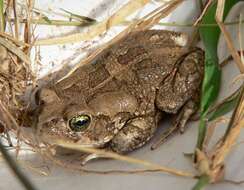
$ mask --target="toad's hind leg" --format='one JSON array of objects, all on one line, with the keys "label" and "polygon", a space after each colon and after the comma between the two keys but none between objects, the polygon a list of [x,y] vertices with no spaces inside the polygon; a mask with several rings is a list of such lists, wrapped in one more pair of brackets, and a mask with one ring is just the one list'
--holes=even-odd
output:
[{"label": "toad's hind leg", "polygon": [[146,117],[138,117],[133,119],[126,124],[122,129],[113,139],[109,145],[112,150],[119,153],[124,153],[132,151],[140,147],[146,143],[148,141],[149,141],[155,131],[157,126],[157,122],[155,118],[156,117],[152,117],[148,116]]},{"label": "toad's hind leg", "polygon": [[161,83],[159,88],[157,92],[156,101],[156,106],[161,110],[167,113],[171,113],[177,115],[174,123],[170,129],[162,134],[162,137],[153,145],[152,149],[158,147],[158,145],[162,144],[167,137],[174,132],[179,130],[183,132],[187,121],[188,121],[192,114],[196,112],[199,102],[199,98],[201,83],[203,75],[203,60],[204,54],[202,50],[196,49],[178,60],[175,64],[175,66],[171,74]]},{"label": "toad's hind leg", "polygon": [[183,133],[187,122],[191,116],[195,113],[198,108],[198,104],[195,102],[197,101],[189,100],[182,108],[179,113],[174,119],[173,125],[160,136],[160,140],[159,138],[151,147],[151,149],[155,149],[159,146],[164,143],[164,142],[170,135],[179,130],[182,134]]}]

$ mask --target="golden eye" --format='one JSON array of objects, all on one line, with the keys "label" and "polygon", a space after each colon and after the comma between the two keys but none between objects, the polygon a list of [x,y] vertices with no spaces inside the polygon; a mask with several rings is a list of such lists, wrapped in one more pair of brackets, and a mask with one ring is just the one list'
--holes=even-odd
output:
[{"label": "golden eye", "polygon": [[77,116],[76,116],[70,119],[69,122],[69,126],[71,130],[76,132],[80,132],[86,129],[89,125],[91,120],[89,116],[87,115],[79,115]]}]

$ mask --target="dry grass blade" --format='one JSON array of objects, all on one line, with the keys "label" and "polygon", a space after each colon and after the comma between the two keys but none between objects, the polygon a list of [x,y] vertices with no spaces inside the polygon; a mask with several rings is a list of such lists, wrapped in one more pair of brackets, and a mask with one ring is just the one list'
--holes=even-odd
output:
[{"label": "dry grass blade", "polygon": [[244,82],[244,74],[240,74],[236,76],[233,80],[231,84],[231,85],[235,85],[236,83],[241,81],[242,79]]},{"label": "dry grass blade", "polygon": [[229,118],[224,117],[226,116],[221,116],[223,117],[220,117],[215,120],[211,123],[210,123],[208,127],[206,136],[204,140],[203,147],[204,151],[207,148],[214,133],[215,129],[218,125],[218,124],[223,123],[225,124],[229,122]]},{"label": "dry grass blade", "polygon": [[142,18],[143,19],[138,20],[137,25],[137,29],[142,30],[148,29],[152,27],[152,26],[156,24],[163,18],[167,16],[183,2],[183,0],[172,0],[164,4],[158,8]]},{"label": "dry grass blade", "polygon": [[130,157],[121,155],[115,153],[102,150],[98,149],[84,147],[73,143],[68,143],[61,141],[56,141],[55,144],[62,147],[71,149],[79,151],[88,153],[92,153],[100,155],[106,155],[106,157],[111,158],[118,160],[141,165],[150,169],[154,169],[171,174],[179,176],[188,177],[194,177],[195,175],[191,173],[187,172],[185,172],[173,169],[159,165],[146,161]]},{"label": "dry grass blade", "polygon": [[231,129],[225,141],[222,145],[216,152],[215,156],[213,160],[213,167],[214,169],[218,168],[217,169],[221,166],[222,166],[225,159],[225,158],[230,151],[232,147],[233,146],[234,146],[237,139],[240,133],[240,132],[244,125],[244,119],[242,119],[242,120],[238,122],[238,124]]},{"label": "dry grass blade", "polygon": [[14,20],[15,23],[14,26],[15,37],[18,41],[19,37],[19,20],[17,15],[16,6],[16,0],[13,0],[12,5],[13,6]]},{"label": "dry grass blade", "polygon": [[208,1],[203,10],[201,14],[198,18],[193,25],[193,26],[197,26],[202,19],[210,5],[211,5],[212,1],[213,0],[208,0]]},{"label": "dry grass blade", "polygon": [[24,133],[20,131],[20,126],[17,122],[16,119],[4,105],[0,99],[0,121],[3,121],[5,125],[3,126],[8,130],[9,130],[15,134],[18,138],[18,140],[23,142],[27,145],[28,145],[34,149],[32,150],[37,150],[40,148],[36,146],[33,141],[33,138],[29,136],[30,135]]},{"label": "dry grass blade", "polygon": [[33,0],[28,0],[27,3],[28,1],[27,5],[26,10],[27,8],[27,17],[26,21],[28,22],[25,23],[24,30],[24,39],[26,43],[30,43],[31,41],[31,25],[30,21],[32,17],[32,15],[31,10],[33,6],[32,1]]},{"label": "dry grass blade", "polygon": [[103,175],[108,174],[135,174],[148,173],[159,172],[163,172],[159,169],[149,169],[125,170],[97,170],[85,169],[81,166],[79,167],[75,164],[68,163],[68,164],[59,160],[55,158],[50,154],[49,153],[45,153],[41,152],[42,156],[43,156],[51,161],[52,161],[52,163],[63,168],[73,171],[77,171],[82,173],[99,174]]},{"label": "dry grass blade", "polygon": [[21,60],[29,65],[31,65],[31,62],[29,57],[14,44],[12,42],[8,41],[5,39],[1,37],[0,38],[0,44],[6,48],[11,52],[14,54]]},{"label": "dry grass blade", "polygon": [[240,53],[241,61],[244,65],[244,59],[243,46],[242,41],[243,43],[242,39],[242,35],[244,32],[243,30],[242,32],[243,24],[241,21],[242,19],[242,14],[240,14],[239,21],[239,27],[238,36],[240,44]]},{"label": "dry grass blade", "polygon": [[2,32],[0,32],[0,36],[9,40],[16,44],[18,46],[24,46],[28,47],[30,45],[22,41],[16,39],[10,35],[6,33]]},{"label": "dry grass blade", "polygon": [[223,34],[227,44],[227,46],[233,58],[239,69],[241,73],[244,73],[244,65],[241,60],[240,55],[239,57],[238,52],[235,48],[232,41],[230,34],[227,30],[225,26],[222,21],[223,19],[224,0],[219,0],[218,3],[216,14],[216,20]]},{"label": "dry grass blade", "polygon": [[126,17],[142,7],[150,1],[148,0],[134,0],[132,1],[131,1],[125,5],[109,18],[97,24],[90,26],[88,29],[89,32],[83,33],[79,33],[70,35],[63,37],[59,37],[50,39],[38,40],[36,41],[35,45],[46,45],[63,44],[68,43],[77,42],[85,40],[89,40],[95,37],[109,29],[111,27],[117,25],[123,21],[124,21]]},{"label": "dry grass blade", "polygon": [[223,22],[223,16],[225,4],[225,0],[218,0],[218,2],[216,12],[216,18],[218,18],[220,22]]},{"label": "dry grass blade", "polygon": [[1,100],[0,101],[0,120],[5,122],[6,124],[6,128],[7,126],[9,130],[16,130],[20,127],[19,126],[16,121],[15,119],[8,110],[3,104]]},{"label": "dry grass blade", "polygon": [[21,165],[26,168],[29,169],[34,172],[40,175],[45,176],[49,176],[49,173],[41,170],[34,167],[29,163],[25,161],[21,160],[17,160],[17,162],[20,166]]},{"label": "dry grass blade", "polygon": [[231,53],[233,58],[239,69],[241,73],[244,73],[244,65],[241,60],[240,57],[233,44],[229,33],[226,29],[226,28],[223,23],[221,23],[217,18],[217,23],[218,23],[221,30],[226,40],[227,45]]},{"label": "dry grass blade", "polygon": [[[74,21],[58,20],[54,20],[56,19],[49,20],[42,18],[38,19],[32,19],[29,21],[33,24],[43,25],[47,25],[64,26],[75,26],[79,27],[83,26],[87,26],[87,23],[83,23],[80,21]],[[26,23],[28,21],[25,19],[20,19],[21,24],[22,23]]]}]

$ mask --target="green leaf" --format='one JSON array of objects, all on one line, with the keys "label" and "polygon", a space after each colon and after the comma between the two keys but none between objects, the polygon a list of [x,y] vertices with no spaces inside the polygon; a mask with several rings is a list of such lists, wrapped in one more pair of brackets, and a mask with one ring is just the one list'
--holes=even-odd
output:
[{"label": "green leaf", "polygon": [[240,88],[219,104],[212,110],[209,110],[208,115],[207,114],[208,121],[211,121],[221,116],[222,116],[231,111],[235,108],[238,102],[241,91],[241,86]]},{"label": "green leaf", "polygon": [[[202,148],[202,144],[204,140],[206,132],[206,117],[208,109],[210,106],[216,99],[218,95],[220,87],[221,75],[221,71],[219,67],[218,60],[217,50],[218,42],[220,34],[220,30],[218,26],[209,27],[205,26],[200,26],[199,31],[201,39],[205,47],[205,59],[204,78],[202,86],[201,101],[200,106],[201,116],[198,135],[197,147],[200,149]],[[203,17],[201,24],[216,24],[215,16],[217,5],[216,0],[208,9]],[[226,1],[225,3],[224,16],[224,20],[228,13],[234,5],[241,0],[232,0],[230,1]]]},{"label": "green leaf", "polygon": [[238,96],[236,96],[236,97],[232,99],[229,101],[225,102],[221,105],[220,106],[217,110],[209,115],[208,116],[208,121],[210,121],[214,120],[219,117],[224,115],[234,109],[237,104],[238,98]]},{"label": "green leaf", "polygon": [[193,190],[200,190],[204,187],[209,183],[210,179],[207,175],[202,175],[199,179],[198,181],[192,189]]},{"label": "green leaf", "polygon": [[201,116],[199,125],[198,129],[198,133],[197,146],[199,149],[202,149],[202,145],[204,141],[206,133],[206,125],[205,116]]}]

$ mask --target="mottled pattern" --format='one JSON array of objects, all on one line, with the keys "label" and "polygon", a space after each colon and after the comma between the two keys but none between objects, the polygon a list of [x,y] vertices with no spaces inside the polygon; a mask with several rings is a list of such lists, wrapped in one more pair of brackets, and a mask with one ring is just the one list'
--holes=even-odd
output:
[{"label": "mottled pattern", "polygon": [[123,64],[121,65],[128,64],[132,64],[132,63],[144,60],[148,56],[147,52],[143,47],[139,46],[137,47],[130,48],[123,54],[119,55],[117,59],[119,64]]},{"label": "mottled pattern", "polygon": [[[180,112],[177,121],[178,128],[183,128],[186,122],[196,109],[199,96],[199,90],[203,75],[203,51],[197,48],[190,51],[183,46],[186,41],[184,34],[167,31],[153,30],[147,31],[132,33],[111,46],[105,50],[90,64],[80,67],[68,77],[54,85],[44,88],[40,94],[39,99],[44,101],[42,105],[42,111],[39,116],[39,129],[42,138],[49,142],[56,138],[78,143],[85,146],[109,148],[114,151],[123,153],[134,150],[147,142],[153,135],[157,127],[158,121],[162,112],[175,113]],[[67,124],[68,119],[80,114],[84,114],[89,115],[92,119],[89,127],[85,131],[79,132],[72,131]],[[43,91],[52,96],[52,101],[46,101]],[[58,124],[50,124],[52,120],[56,120]],[[55,93],[47,92],[51,90]]]},{"label": "mottled pattern", "polygon": [[105,80],[110,76],[108,72],[102,64],[97,64],[93,66],[96,67],[93,71],[89,73],[89,87],[93,88],[100,84],[101,83]]},{"label": "mottled pattern", "polygon": [[177,113],[178,109],[182,107],[187,101],[199,93],[199,87],[201,83],[202,76],[201,72],[203,69],[202,65],[199,65],[199,61],[203,58],[203,52],[200,50],[196,50],[189,54],[185,55],[184,59],[176,64],[176,66],[170,75],[162,81],[160,85],[162,87],[158,91],[156,99],[156,103],[160,109],[166,112],[171,113]]}]

